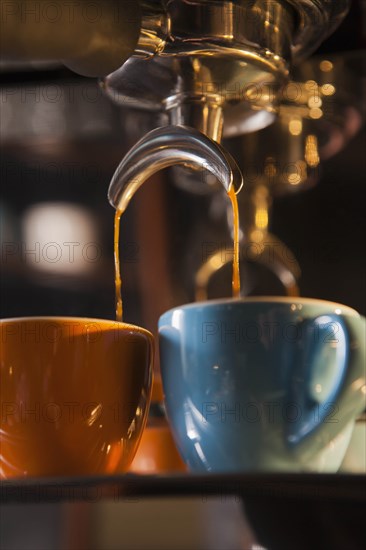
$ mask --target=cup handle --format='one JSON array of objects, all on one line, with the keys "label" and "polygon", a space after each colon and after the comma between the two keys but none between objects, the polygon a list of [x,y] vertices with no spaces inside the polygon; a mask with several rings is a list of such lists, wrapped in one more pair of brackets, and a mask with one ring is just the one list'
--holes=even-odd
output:
[{"label": "cup handle", "polygon": [[311,441],[313,450],[320,450],[324,445],[324,441],[332,439],[360,414],[365,407],[365,390],[366,386],[365,363],[365,319],[361,317],[345,317],[332,313],[305,320],[297,327],[302,336],[296,343],[289,367],[294,369],[288,394],[289,398],[288,407],[292,404],[295,418],[291,419],[287,418],[286,438],[289,446],[294,447]]}]

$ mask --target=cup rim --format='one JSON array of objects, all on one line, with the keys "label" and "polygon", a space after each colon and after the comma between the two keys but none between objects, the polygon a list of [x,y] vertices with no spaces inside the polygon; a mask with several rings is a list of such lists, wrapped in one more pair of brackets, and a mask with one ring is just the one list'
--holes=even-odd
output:
[{"label": "cup rim", "polygon": [[148,330],[137,325],[111,319],[106,319],[90,317],[64,316],[51,315],[41,316],[35,316],[13,317],[7,318],[0,318],[0,327],[2,324],[9,323],[14,324],[25,321],[60,321],[62,322],[67,321],[78,322],[82,324],[93,323],[97,323],[122,330],[125,330],[133,332],[139,332],[147,336],[152,339],[154,339],[153,334]]},{"label": "cup rim", "polygon": [[322,299],[305,297],[273,296],[251,296],[249,297],[232,298],[230,297],[196,302],[185,304],[169,309],[160,316],[159,321],[166,315],[179,310],[186,310],[213,307],[217,305],[228,305],[236,307],[236,306],[248,303],[268,303],[291,304],[297,305],[301,304],[326,305],[330,308],[341,311],[335,311],[335,313],[340,314],[348,313],[350,315],[356,317],[362,317],[356,310],[349,306],[339,303]]}]

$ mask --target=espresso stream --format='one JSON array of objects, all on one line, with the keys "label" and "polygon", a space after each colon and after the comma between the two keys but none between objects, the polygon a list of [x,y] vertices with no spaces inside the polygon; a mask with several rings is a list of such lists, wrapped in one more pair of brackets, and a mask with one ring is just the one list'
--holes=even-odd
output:
[{"label": "espresso stream", "polygon": [[116,314],[116,320],[122,322],[123,318],[123,309],[121,289],[122,285],[120,269],[119,244],[120,224],[121,213],[123,212],[117,209],[115,214],[114,225],[114,251],[115,273],[115,280]]},{"label": "espresso stream", "polygon": [[[107,321],[85,325],[85,320],[71,319],[31,319],[15,320],[0,325],[0,342],[6,342],[1,353],[2,380],[1,391],[1,401],[9,406],[18,405],[7,412],[7,418],[1,420],[1,430],[0,478],[31,476],[73,475],[99,473],[111,473],[126,469],[137,445],[147,405],[146,396],[149,392],[146,363],[150,358],[144,330],[136,328],[124,333]],[[234,233],[233,276],[232,280],[233,298],[240,295],[239,261],[239,217],[235,188],[231,186],[228,193],[233,209]],[[123,315],[120,268],[119,241],[121,211],[117,210],[115,216],[114,237],[116,309],[116,321],[122,321]],[[75,404],[70,422],[70,412],[54,419],[42,418],[41,411],[46,410],[48,415],[51,396],[53,405],[58,407]],[[85,411],[80,404],[92,405],[85,423]],[[47,338],[34,337],[36,330],[45,331]],[[114,404],[122,403],[123,407],[116,418]],[[132,363],[134,376],[126,375],[127,370]],[[138,419],[133,420],[139,407],[142,412]],[[38,382],[44,378],[44,385]]]},{"label": "espresso stream", "polygon": [[228,195],[230,199],[233,211],[233,226],[234,230],[233,241],[233,261],[232,290],[233,298],[237,298],[240,297],[240,282],[239,259],[239,215],[238,204],[234,186],[231,185],[228,192]]},{"label": "espresso stream", "polygon": [[[239,259],[239,214],[237,198],[235,192],[235,188],[232,183],[227,193],[230,199],[233,211],[233,225],[234,229],[233,244],[233,264],[232,287],[232,293],[234,299],[240,296],[240,282]],[[114,250],[115,272],[115,284],[116,306],[116,321],[123,321],[123,307],[121,290],[122,286],[120,267],[119,247],[120,219],[123,211],[117,209],[115,214],[114,225]]]}]

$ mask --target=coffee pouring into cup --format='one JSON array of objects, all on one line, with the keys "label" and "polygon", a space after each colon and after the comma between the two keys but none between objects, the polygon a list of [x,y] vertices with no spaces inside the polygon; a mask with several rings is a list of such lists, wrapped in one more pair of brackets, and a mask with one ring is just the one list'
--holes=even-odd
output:
[{"label": "coffee pouring into cup", "polygon": [[[160,362],[168,416],[178,448],[190,469],[197,471],[336,471],[344,456],[352,431],[354,421],[365,406],[365,319],[346,306],[316,299],[289,297],[241,298],[236,296],[235,267],[238,257],[234,253],[233,299],[203,302],[178,307],[162,315],[159,322]],[[214,164],[210,165],[205,160],[205,167],[217,175],[219,165],[221,181],[227,190],[235,180],[240,191],[242,181],[234,161],[213,141],[185,126],[152,131],[132,149],[119,166],[112,180],[109,192],[110,202],[122,213],[137,190],[153,172],[178,162],[196,168],[208,152]]]},{"label": "coffee pouring into cup", "polygon": [[[287,80],[290,62],[298,60],[311,52],[345,15],[348,1],[334,3],[313,1],[305,3],[260,1],[254,6],[245,2],[189,2],[176,0],[166,3],[131,3],[130,21],[125,16],[122,27],[113,17],[114,2],[97,2],[104,10],[101,24],[88,24],[79,6],[73,32],[65,42],[63,22],[52,26],[44,19],[41,32],[32,24],[33,40],[29,40],[29,34],[20,32],[23,22],[12,9],[14,2],[8,2],[10,21],[5,38],[6,52],[34,55],[47,50],[48,56],[71,60],[64,63],[82,74],[104,76],[103,90],[117,101],[158,112],[173,125],[148,135],[121,164],[110,190],[111,200],[117,209],[116,222],[141,183],[140,172],[146,178],[149,174],[174,162],[197,168],[207,162],[213,174],[222,180],[235,206],[235,193],[241,185],[241,176],[230,156],[219,146],[185,125],[194,126],[217,142],[224,135],[232,135],[261,128],[271,123],[275,116],[283,83]],[[238,235],[234,239],[234,288],[237,295],[240,281],[238,275]],[[122,318],[121,293],[117,292],[117,316]],[[10,385],[15,367],[6,360]],[[342,373],[349,373],[340,357],[340,350],[337,356]],[[23,358],[16,369],[22,379]],[[118,195],[124,177],[126,193]],[[49,48],[44,48],[44,36],[49,36]],[[344,384],[340,382],[335,388],[343,394]],[[296,439],[298,433],[295,428],[290,435]],[[154,140],[156,145],[150,149],[148,142]],[[313,354],[323,353],[320,345]],[[306,399],[298,387],[297,388],[302,399]],[[119,269],[118,253],[115,264]],[[124,33],[126,41],[120,40]],[[351,347],[358,341],[354,338]],[[342,342],[348,341],[345,335]]]}]

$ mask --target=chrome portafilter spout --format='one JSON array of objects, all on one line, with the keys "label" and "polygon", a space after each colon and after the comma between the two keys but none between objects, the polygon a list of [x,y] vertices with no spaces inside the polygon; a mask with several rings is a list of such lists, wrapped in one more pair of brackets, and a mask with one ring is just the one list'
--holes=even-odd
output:
[{"label": "chrome portafilter spout", "polygon": [[[280,91],[288,76],[290,67],[310,55],[327,36],[334,30],[346,15],[351,0],[179,0],[81,0],[74,2],[39,0],[30,8],[28,0],[0,0],[1,15],[0,26],[2,61],[9,62],[26,60],[59,61],[81,75],[105,77],[102,85],[108,95],[118,103],[161,113],[166,121],[196,127],[214,139],[223,126],[224,135],[235,135],[265,127],[272,122],[277,109]],[[208,125],[206,118],[207,110],[211,110]],[[202,116],[197,117],[197,109],[201,111]]]},{"label": "chrome portafilter spout", "polygon": [[[283,88],[288,80],[291,67],[310,55],[318,46],[338,25],[347,13],[349,0],[261,0],[157,0],[141,2],[143,35],[154,38],[152,47],[147,48],[146,40],[141,39],[134,55],[117,70],[105,77],[101,84],[104,91],[116,104],[161,114],[161,125],[180,125],[194,127],[215,141],[264,128],[273,122],[277,113]],[[161,8],[160,15],[156,14],[157,5]],[[164,25],[156,25],[160,20],[164,20]]]},{"label": "chrome portafilter spout", "polygon": [[[219,144],[224,137],[232,137],[261,130],[273,123],[278,113],[283,89],[288,81],[291,67],[311,54],[316,48],[338,25],[346,14],[349,6],[349,0],[330,2],[326,0],[230,0],[223,1],[191,0],[141,1],[144,37],[155,37],[148,49],[143,39],[133,56],[117,70],[106,76],[101,82],[102,90],[118,105],[151,113],[160,119],[160,126],[182,126],[195,128]],[[173,169],[176,182],[204,179],[202,170],[198,178],[180,167]],[[210,187],[197,185],[196,189]],[[164,19],[164,25],[156,24]],[[159,4],[161,11],[155,12]]]},{"label": "chrome portafilter spout", "polygon": [[178,165],[195,170],[206,170],[213,174],[228,192],[232,184],[238,193],[243,183],[241,172],[232,156],[220,145],[195,129],[183,126],[169,126],[152,130],[133,146],[118,166],[113,176],[109,187],[108,196],[109,201],[114,208],[118,209],[121,213],[125,211],[132,198],[141,185],[153,174],[163,169],[174,165]]}]

